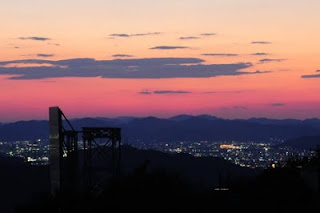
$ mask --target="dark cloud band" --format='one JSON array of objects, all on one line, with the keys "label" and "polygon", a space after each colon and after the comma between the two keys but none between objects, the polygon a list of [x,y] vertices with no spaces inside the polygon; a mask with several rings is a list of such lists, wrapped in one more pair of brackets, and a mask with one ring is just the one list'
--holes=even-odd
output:
[{"label": "dark cloud band", "polygon": [[[204,60],[197,58],[152,58],[132,59],[98,60],[87,58],[75,58],[77,59],[60,60],[56,61],[50,60],[44,60],[36,59],[24,60],[6,61],[0,62],[0,75],[14,75],[9,79],[43,79],[50,78],[73,77],[90,77],[113,78],[153,79],[168,78],[204,78],[220,76],[231,76],[268,73],[265,71],[258,71],[250,72],[241,70],[254,66],[250,63],[213,64],[204,64]],[[35,64],[38,65],[33,67],[27,66],[23,67],[24,64]],[[7,66],[11,64],[21,64],[21,66],[15,67]]]}]

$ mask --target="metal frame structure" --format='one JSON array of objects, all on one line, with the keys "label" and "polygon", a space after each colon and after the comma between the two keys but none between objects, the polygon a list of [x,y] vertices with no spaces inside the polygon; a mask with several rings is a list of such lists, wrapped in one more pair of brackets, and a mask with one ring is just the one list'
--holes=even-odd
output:
[{"label": "metal frame structure", "polygon": [[[83,131],[76,131],[59,107],[49,107],[49,123],[50,133],[49,137],[50,141],[49,147],[50,153],[50,173],[51,195],[55,196],[58,192],[74,191],[81,188],[79,185],[81,181],[82,188],[94,193],[100,193],[105,179],[111,175],[112,177],[119,175],[120,171],[121,143],[121,128],[95,127],[87,127],[83,128]],[[79,150],[78,135],[82,133],[83,143],[83,147],[79,147],[83,150],[83,155],[80,155]]]},{"label": "metal frame structure", "polygon": [[121,146],[121,128],[91,127],[84,127],[82,132],[84,152],[84,159],[85,177],[86,185],[96,194],[100,194],[103,188],[105,181],[108,177],[117,177],[120,173]]}]

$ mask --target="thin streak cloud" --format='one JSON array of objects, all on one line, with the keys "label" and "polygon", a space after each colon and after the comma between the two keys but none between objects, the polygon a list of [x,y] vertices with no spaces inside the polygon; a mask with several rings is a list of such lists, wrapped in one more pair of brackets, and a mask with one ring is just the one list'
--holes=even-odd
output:
[{"label": "thin streak cloud", "polygon": [[193,93],[189,91],[183,91],[179,90],[175,91],[171,90],[157,90],[152,92],[155,94],[182,94]]},{"label": "thin streak cloud", "polygon": [[215,33],[203,33],[199,35],[203,36],[214,36],[218,34]]},{"label": "thin streak cloud", "polygon": [[159,32],[152,32],[150,33],[137,33],[133,34],[119,33],[110,34],[109,37],[120,37],[124,38],[135,37],[147,36],[158,35],[162,34]]},{"label": "thin streak cloud", "polygon": [[52,57],[56,55],[52,54],[39,54],[41,53],[37,54],[36,56],[41,57]]},{"label": "thin streak cloud", "polygon": [[263,59],[259,60],[259,62],[260,64],[274,62],[282,62],[288,59],[273,59],[265,58],[267,59]]},{"label": "thin streak cloud", "polygon": [[284,103],[274,103],[270,104],[272,107],[281,107],[287,105]]},{"label": "thin streak cloud", "polygon": [[183,49],[187,49],[190,47],[182,46],[156,46],[149,49],[154,50],[168,50]]},{"label": "thin streak cloud", "polygon": [[238,54],[230,53],[205,53],[201,55],[206,56],[210,56],[225,57],[231,57],[240,56]]},{"label": "thin streak cloud", "polygon": [[250,55],[257,56],[265,56],[270,54],[262,52],[256,52],[258,53],[253,53]]},{"label": "thin streak cloud", "polygon": [[44,41],[51,40],[51,38],[42,37],[38,37],[34,36],[35,37],[19,37],[20,40],[27,40],[40,41]]},{"label": "thin streak cloud", "polygon": [[138,94],[145,95],[153,95],[151,94],[159,95],[174,94],[188,94],[192,93],[191,91],[177,90],[159,90],[151,91],[147,90],[143,90],[137,93],[140,93]]},{"label": "thin streak cloud", "polygon": [[111,56],[114,57],[123,57],[121,58],[129,57],[133,57],[133,55],[123,54],[115,54]]},{"label": "thin streak cloud", "polygon": [[310,78],[320,78],[320,70],[316,70],[316,73],[314,74],[306,75],[302,75],[301,78],[307,78],[305,79]]},{"label": "thin streak cloud", "polygon": [[273,44],[271,42],[267,41],[252,41],[251,44]]},{"label": "thin streak cloud", "polygon": [[178,39],[183,40],[192,40],[199,39],[199,37],[191,36],[184,36],[186,37],[181,37]]}]

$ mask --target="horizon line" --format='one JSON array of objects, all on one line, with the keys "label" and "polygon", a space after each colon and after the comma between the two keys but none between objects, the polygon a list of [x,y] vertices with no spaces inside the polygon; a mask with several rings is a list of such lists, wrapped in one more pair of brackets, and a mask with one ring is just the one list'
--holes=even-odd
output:
[{"label": "horizon line", "polygon": [[[69,120],[84,119],[88,118],[95,119],[118,119],[126,117],[131,118],[138,119],[151,118],[164,119],[168,119],[173,118],[179,116],[190,116],[194,117],[207,116],[215,117],[215,118],[223,120],[242,120],[259,119],[278,120],[295,120],[302,121],[314,119],[319,119],[320,121],[320,117],[308,117],[300,119],[301,118],[294,118],[290,117],[284,118],[262,117],[258,117],[238,118],[231,118],[219,117],[214,115],[206,114],[195,114],[197,115],[189,114],[176,114],[178,115],[168,116],[154,116],[150,115],[146,116],[133,116],[128,115],[111,117],[105,116],[92,117],[88,116],[84,117],[76,117],[68,118]],[[21,122],[40,121],[49,121],[49,119],[24,119],[22,120],[4,121],[0,121],[0,124],[7,124]]]}]

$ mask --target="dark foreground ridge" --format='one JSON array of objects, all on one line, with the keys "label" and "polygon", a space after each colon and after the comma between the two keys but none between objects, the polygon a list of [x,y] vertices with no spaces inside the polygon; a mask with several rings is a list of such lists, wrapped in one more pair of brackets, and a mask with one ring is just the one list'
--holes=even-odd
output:
[{"label": "dark foreground ridge", "polygon": [[223,160],[214,158],[196,158],[186,154],[178,154],[172,155],[154,151],[144,151],[129,147],[124,147],[123,175],[117,178],[107,180],[104,185],[103,190],[99,195],[93,196],[85,192],[71,192],[61,193],[54,197],[48,196],[49,184],[47,167],[27,167],[21,162],[2,159],[1,170],[1,181],[1,192],[2,208],[10,212],[11,205],[16,205],[15,212],[113,212],[227,212],[243,210],[247,212],[305,212],[319,210],[319,192],[307,184],[306,180],[301,174],[308,176],[312,170],[319,169],[319,155],[312,160],[302,161],[298,160],[292,161],[287,166],[258,172],[254,170],[241,168]]}]

